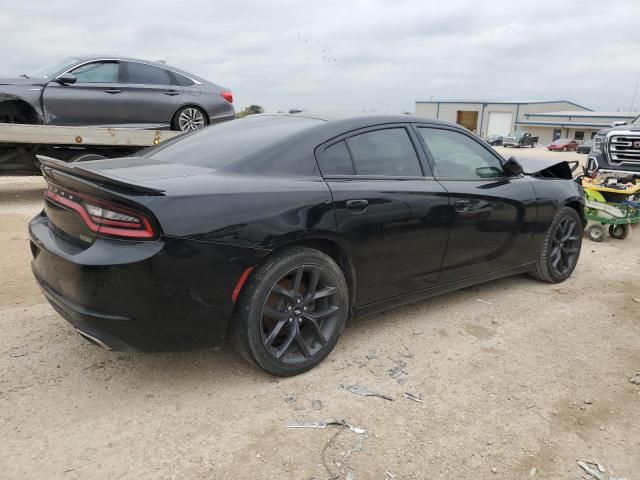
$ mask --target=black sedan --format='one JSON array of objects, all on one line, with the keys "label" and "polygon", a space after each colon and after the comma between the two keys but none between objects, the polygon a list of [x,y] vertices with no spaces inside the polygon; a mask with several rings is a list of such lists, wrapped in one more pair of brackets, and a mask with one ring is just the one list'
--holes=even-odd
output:
[{"label": "black sedan", "polygon": [[43,211],[29,223],[33,272],[49,302],[83,337],[106,348],[123,351],[160,351],[217,346],[230,337],[243,357],[271,374],[284,376],[302,373],[320,363],[333,349],[348,317],[367,314],[501,277],[527,272],[544,282],[561,282],[571,274],[578,260],[584,223],[582,195],[565,162],[530,163],[503,159],[474,135],[454,124],[408,116],[385,116],[329,119],[310,115],[258,115],[189,134],[154,147],[138,157],[70,164],[41,158],[47,183]]}]

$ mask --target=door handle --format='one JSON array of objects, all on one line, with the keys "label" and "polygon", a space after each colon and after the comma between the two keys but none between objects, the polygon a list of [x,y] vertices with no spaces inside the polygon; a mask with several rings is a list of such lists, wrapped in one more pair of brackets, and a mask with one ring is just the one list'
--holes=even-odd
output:
[{"label": "door handle", "polygon": [[180,92],[176,90],[165,90],[163,93],[166,95],[171,96],[175,96],[180,94]]},{"label": "door handle", "polygon": [[105,90],[105,93],[112,94],[117,94],[122,93],[122,89],[112,88]]},{"label": "door handle", "polygon": [[361,213],[365,211],[369,203],[366,199],[356,199],[352,200],[347,200],[346,205],[347,209],[354,211],[353,213]]}]

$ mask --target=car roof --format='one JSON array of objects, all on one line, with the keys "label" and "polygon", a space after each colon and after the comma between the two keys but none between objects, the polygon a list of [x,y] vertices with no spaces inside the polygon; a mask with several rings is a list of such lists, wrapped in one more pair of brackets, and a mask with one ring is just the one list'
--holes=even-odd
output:
[{"label": "car roof", "polygon": [[181,74],[198,81],[202,82],[211,83],[211,82],[184,70],[162,62],[131,57],[127,57],[115,55],[80,55],[78,56],[71,56],[70,58],[83,62],[102,60],[108,60],[125,61],[142,63],[166,69]]},{"label": "car roof", "polygon": [[326,122],[332,126],[342,128],[349,130],[371,126],[395,123],[426,123],[453,127],[464,130],[460,125],[451,122],[419,116],[404,114],[357,113],[349,112],[343,112],[302,111],[294,113],[267,113],[258,115],[265,117],[294,117],[314,119]]}]

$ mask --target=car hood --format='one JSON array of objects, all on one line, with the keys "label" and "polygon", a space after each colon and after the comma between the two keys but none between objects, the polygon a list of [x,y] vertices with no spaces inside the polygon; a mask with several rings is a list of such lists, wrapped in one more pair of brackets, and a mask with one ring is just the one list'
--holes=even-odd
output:
[{"label": "car hood", "polygon": [[613,127],[605,129],[599,131],[598,134],[605,135],[609,133],[609,132],[622,131],[627,131],[636,132],[640,133],[640,126],[634,125],[620,125],[622,126]]},{"label": "car hood", "polygon": [[46,81],[37,79],[17,78],[0,78],[0,85],[24,86],[37,85],[43,85],[47,83]]},{"label": "car hood", "polygon": [[524,175],[534,176],[538,176],[558,178],[572,179],[572,171],[568,162],[564,160],[546,159],[516,158],[517,162],[522,166]]}]

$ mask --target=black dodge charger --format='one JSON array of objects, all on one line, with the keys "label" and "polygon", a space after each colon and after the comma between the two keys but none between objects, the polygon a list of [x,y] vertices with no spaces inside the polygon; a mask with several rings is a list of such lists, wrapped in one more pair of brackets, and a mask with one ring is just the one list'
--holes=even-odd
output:
[{"label": "black dodge charger", "polygon": [[565,161],[543,162],[505,160],[474,135],[454,124],[408,116],[379,116],[339,118],[304,115],[258,115],[192,133],[149,149],[137,157],[67,164],[42,157],[42,170],[47,182],[43,211],[30,222],[33,273],[50,303],[83,337],[106,348],[121,351],[161,351],[213,347],[230,338],[244,358],[273,375],[294,375],[314,367],[332,351],[348,317],[366,314],[501,277],[527,272],[544,282],[561,282],[571,274],[578,260],[584,223],[582,194]]}]

